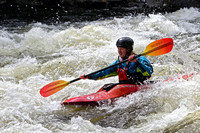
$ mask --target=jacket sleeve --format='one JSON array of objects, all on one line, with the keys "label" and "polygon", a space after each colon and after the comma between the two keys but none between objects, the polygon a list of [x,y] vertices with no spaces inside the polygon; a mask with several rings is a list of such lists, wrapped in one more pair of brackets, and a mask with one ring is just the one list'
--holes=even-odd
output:
[{"label": "jacket sleeve", "polygon": [[148,59],[143,56],[141,56],[141,58],[140,56],[136,62],[137,70],[137,72],[141,72],[143,76],[151,76],[151,75],[153,72],[153,68]]},{"label": "jacket sleeve", "polygon": [[[114,66],[114,67],[107,69],[98,73],[92,75],[88,77],[89,79],[98,80],[106,78],[113,76],[114,76],[118,75],[117,68],[117,66]],[[113,65],[117,63],[119,62],[117,61],[115,61],[115,62],[110,65]]]}]

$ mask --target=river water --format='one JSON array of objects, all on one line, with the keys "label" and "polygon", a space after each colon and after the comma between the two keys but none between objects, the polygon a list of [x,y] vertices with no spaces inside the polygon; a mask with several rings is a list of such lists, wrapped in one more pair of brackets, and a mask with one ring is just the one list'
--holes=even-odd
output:
[{"label": "river water", "polygon": [[171,37],[174,41],[174,46],[172,51],[167,54],[155,57],[147,57],[151,62],[154,68],[154,72],[151,79],[163,79],[186,73],[198,73],[200,65],[200,11],[196,8],[185,8],[171,13],[159,14],[149,14],[149,16],[141,14],[131,16],[117,17],[101,20],[76,22],[70,23],[68,22],[57,24],[31,23],[26,25],[19,25],[14,27],[4,26],[0,26],[0,113],[0,131],[3,133],[29,132],[46,133],[77,132],[81,133],[96,132],[143,133],[150,132],[154,133],[161,132],[200,132],[200,75],[198,74],[189,80],[179,79],[167,82],[158,82],[149,89],[144,91],[139,91],[133,94],[118,99],[111,105],[104,105],[97,107],[85,107],[63,106],[59,103],[68,98],[95,92],[106,83],[117,82],[117,77],[97,81],[87,80],[81,80],[71,84],[62,90],[46,98],[42,97],[39,93],[40,89],[45,85],[53,81],[61,79],[68,81],[78,77],[83,73],[87,74],[105,67],[117,59],[117,49],[115,45],[117,39],[123,36],[128,36],[133,38],[135,43],[134,49],[138,54],[142,52],[149,43],[162,38]]}]

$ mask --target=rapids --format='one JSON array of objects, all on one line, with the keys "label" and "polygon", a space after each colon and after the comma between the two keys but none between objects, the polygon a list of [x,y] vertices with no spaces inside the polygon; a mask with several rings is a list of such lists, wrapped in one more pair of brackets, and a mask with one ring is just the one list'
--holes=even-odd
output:
[{"label": "rapids", "polygon": [[67,22],[54,25],[49,25],[42,23],[33,23],[23,26],[10,27],[0,26],[0,130],[2,133],[27,132],[55,133],[66,132],[78,132],[82,133],[95,132],[143,133],[150,132],[200,132],[200,75],[198,74],[188,81],[181,79],[168,82],[158,82],[151,89],[144,91],[139,91],[133,94],[118,99],[111,105],[105,105],[98,107],[78,107],[64,106],[60,105],[60,102],[68,98],[95,92],[106,83],[117,82],[117,77],[97,81],[87,80],[81,80],[67,86],[67,87],[53,95],[46,98],[42,97],[39,93],[40,89],[45,85],[53,81],[61,79],[68,81],[78,77],[82,74],[86,74],[105,67],[117,59],[117,49],[115,45],[117,38],[124,36],[128,36],[134,39],[134,49],[139,55],[149,43],[162,38],[171,37],[174,41],[174,49],[169,53],[161,56],[151,57],[147,57],[151,62],[154,68],[154,73],[151,79],[163,79],[185,73],[199,73],[200,61],[200,10],[196,8],[184,8],[172,13],[143,15],[139,14],[136,16],[126,16],[118,18],[100,20],[69,23]]}]

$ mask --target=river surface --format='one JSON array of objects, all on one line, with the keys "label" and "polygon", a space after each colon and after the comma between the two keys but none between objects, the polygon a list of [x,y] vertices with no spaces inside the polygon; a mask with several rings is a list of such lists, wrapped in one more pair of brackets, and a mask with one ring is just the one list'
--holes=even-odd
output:
[{"label": "river surface", "polygon": [[151,89],[136,92],[125,97],[119,98],[111,105],[104,105],[97,107],[87,107],[63,106],[59,103],[66,99],[77,96],[95,92],[106,83],[117,82],[117,77],[97,81],[89,80],[80,80],[69,85],[60,91],[46,98],[42,97],[39,93],[40,89],[45,85],[53,81],[61,79],[69,81],[78,77],[83,73],[87,74],[105,67],[118,58],[117,49],[115,45],[117,39],[123,36],[128,36],[133,38],[135,43],[134,48],[135,52],[139,54],[144,51],[145,47],[150,43],[158,39],[169,37],[174,39],[174,49],[169,53],[164,55],[153,57],[148,57],[154,68],[154,72],[151,79],[164,79],[187,73],[200,73],[200,10],[196,8],[185,8],[171,13],[142,15],[142,14],[109,18],[93,21],[71,22],[65,22],[57,24],[34,23],[26,24],[16,24],[16,26],[0,26],[0,131],[3,133],[18,133],[22,132],[53,133],[71,132],[82,133],[91,133],[95,132],[102,133],[139,133],[186,132],[196,133],[200,132],[200,75],[198,74],[189,80],[179,79],[167,82],[159,82],[152,86]]}]

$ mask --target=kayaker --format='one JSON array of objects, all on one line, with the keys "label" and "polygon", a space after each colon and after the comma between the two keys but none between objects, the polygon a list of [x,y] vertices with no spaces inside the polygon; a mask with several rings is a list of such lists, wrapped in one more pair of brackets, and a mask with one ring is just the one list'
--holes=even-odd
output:
[{"label": "kayaker", "polygon": [[[105,70],[95,74],[88,77],[87,78],[84,74],[79,77],[82,79],[91,79],[96,80],[103,79],[109,77],[118,75],[119,79],[119,83],[126,83],[137,84],[141,84],[146,80],[151,77],[151,75],[153,72],[153,68],[148,59],[143,56],[137,57],[137,58],[133,60],[134,56],[136,55],[134,51],[133,50],[134,41],[129,37],[122,37],[117,40],[116,45],[118,49],[118,53],[119,55],[117,60],[113,63],[111,65],[115,64],[123,60],[128,59],[128,62],[123,63],[121,64]],[[113,87],[114,86],[110,84],[106,86],[109,86]]]}]

